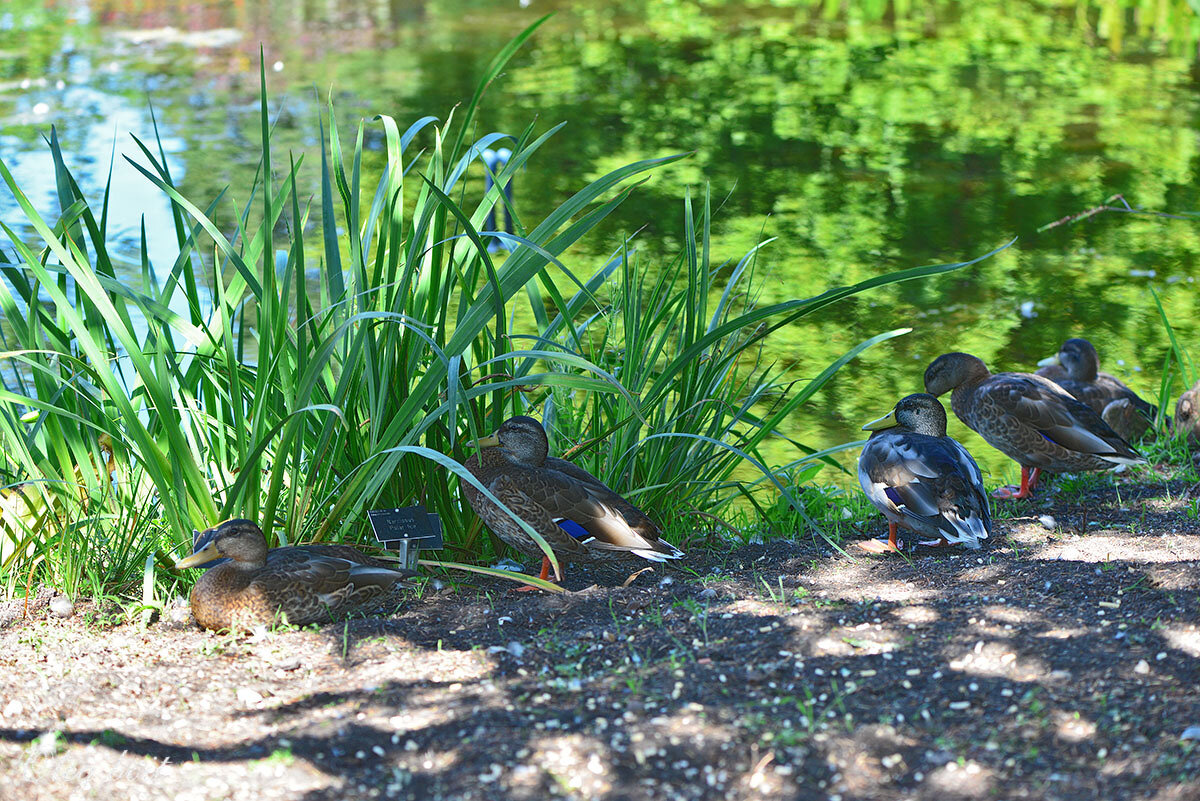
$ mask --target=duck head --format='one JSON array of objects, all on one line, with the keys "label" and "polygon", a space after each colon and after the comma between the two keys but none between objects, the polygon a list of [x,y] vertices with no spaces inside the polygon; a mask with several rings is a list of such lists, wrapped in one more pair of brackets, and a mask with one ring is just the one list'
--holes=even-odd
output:
[{"label": "duck head", "polygon": [[863,430],[878,431],[898,426],[913,432],[930,436],[941,437],[946,435],[947,417],[943,406],[932,394],[916,393],[902,398],[890,413],[863,426]]},{"label": "duck head", "polygon": [[959,352],[952,352],[940,356],[929,365],[924,375],[924,382],[926,390],[930,395],[939,396],[962,385],[986,379],[991,374],[983,361],[970,354]]},{"label": "duck head", "polygon": [[494,434],[476,441],[475,446],[479,448],[496,447],[509,460],[522,466],[539,466],[543,464],[548,454],[548,438],[540,422],[529,416],[515,416],[505,421]]},{"label": "duck head", "polygon": [[1096,379],[1098,372],[1098,358],[1095,348],[1088,340],[1080,338],[1073,338],[1065,341],[1057,354],[1039,362],[1039,367],[1044,367],[1052,365],[1059,365],[1064,368],[1069,378],[1076,381],[1085,382],[1090,382]]},{"label": "duck head", "polygon": [[255,522],[245,519],[231,519],[200,533],[196,543],[201,547],[191,555],[176,562],[176,569],[195,567],[220,558],[227,558],[244,567],[260,567],[265,564],[268,549],[265,537],[261,529]]}]

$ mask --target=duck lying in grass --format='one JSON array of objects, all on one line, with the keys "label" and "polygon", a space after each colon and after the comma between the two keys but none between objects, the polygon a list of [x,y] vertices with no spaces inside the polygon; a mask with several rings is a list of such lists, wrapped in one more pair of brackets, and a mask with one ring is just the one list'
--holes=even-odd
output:
[{"label": "duck lying in grass", "polygon": [[1157,407],[1144,400],[1115,376],[1099,371],[1098,357],[1094,346],[1087,339],[1073,338],[1065,341],[1057,354],[1039,362],[1037,374],[1055,382],[1102,417],[1109,426],[1127,439],[1137,439],[1145,433],[1157,413]]},{"label": "duck lying in grass", "polygon": [[[542,425],[532,417],[518,416],[505,421],[495,433],[474,443],[480,450],[464,464],[485,487],[545,540],[559,561],[606,561],[637,557],[654,562],[683,557],[683,552],[663,539],[657,526],[641,511],[582,468],[569,461],[548,456],[548,440]],[[550,562],[536,542],[508,515],[467,481],[461,483],[464,494],[473,509],[501,540],[527,556],[542,557],[541,578],[548,579]]]},{"label": "duck lying in grass", "polygon": [[1181,394],[1176,406],[1174,422],[1172,428],[1176,435],[1186,436],[1192,443],[1200,441],[1200,380],[1188,390]]},{"label": "duck lying in grass", "polygon": [[967,353],[949,353],[938,357],[926,369],[924,381],[927,391],[936,397],[952,390],[951,405],[956,415],[990,444],[1021,464],[1021,486],[1001,488],[994,493],[999,498],[1024,498],[1030,496],[1038,481],[1041,470],[1060,472],[1104,470],[1123,464],[1141,464],[1146,461],[1088,406],[1075,398],[1057,384],[1041,376],[1025,373],[990,373],[983,361]]},{"label": "duck lying in grass", "polygon": [[195,567],[223,557],[231,560],[213,567],[198,580],[190,595],[191,610],[201,626],[213,630],[266,628],[286,619],[287,623],[301,626],[318,622],[326,622],[387,593],[403,579],[414,574],[368,556],[348,545],[306,545],[270,549],[258,524],[246,519],[231,519],[200,534],[197,552],[175,563],[177,568]]},{"label": "duck lying in grass", "polygon": [[978,465],[964,447],[946,434],[947,417],[941,403],[930,394],[912,394],[900,400],[892,412],[862,427],[873,432],[859,459],[858,478],[867,497],[888,519],[889,531],[887,545],[871,539],[860,546],[870,552],[898,551],[898,527],[904,528],[933,539],[924,545],[960,545],[976,550],[991,531],[990,509]]}]

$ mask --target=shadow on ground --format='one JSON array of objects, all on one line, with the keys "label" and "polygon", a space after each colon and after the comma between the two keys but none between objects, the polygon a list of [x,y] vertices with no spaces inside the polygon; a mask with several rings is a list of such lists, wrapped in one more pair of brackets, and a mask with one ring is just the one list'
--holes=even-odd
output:
[{"label": "shadow on ground", "polygon": [[921,552],[910,558],[847,558],[813,542],[780,542],[687,561],[682,570],[644,574],[628,588],[584,588],[593,577],[577,571],[569,596],[514,594],[497,584],[462,586],[406,601],[397,614],[249,641],[163,627],[147,631],[70,629],[70,647],[50,643],[61,624],[30,625],[3,632],[6,672],[0,734],[1,788],[32,799],[74,776],[76,790],[134,787],[147,797],[587,799],[754,798],[791,799],[1188,799],[1200,797],[1200,749],[1179,735],[1200,723],[1200,537],[1178,506],[1126,493],[1118,507],[1087,497],[1057,506],[1050,526],[1040,506],[1018,507],[982,552]]}]

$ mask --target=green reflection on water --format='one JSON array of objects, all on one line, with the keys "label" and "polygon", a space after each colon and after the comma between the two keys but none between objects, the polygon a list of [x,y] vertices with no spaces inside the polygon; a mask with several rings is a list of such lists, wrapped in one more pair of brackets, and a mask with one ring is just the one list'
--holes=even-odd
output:
[{"label": "green reflection on water", "polygon": [[[769,356],[796,378],[810,377],[855,343],[886,329],[912,324],[915,332],[864,354],[793,418],[790,435],[817,447],[859,437],[858,427],[919,386],[924,364],[946,350],[968,349],[997,369],[1028,369],[1070,335],[1088,335],[1098,344],[1104,367],[1146,394],[1154,390],[1167,345],[1148,289],[1155,286],[1185,343],[1194,338],[1197,234],[1192,222],[1111,213],[1038,234],[1037,227],[1121,193],[1136,206],[1180,212],[1197,208],[1195,52],[1200,26],[1187,2],[821,2],[626,2],[517,4],[479,1],[428,3],[8,3],[0,27],[0,110],[5,160],[40,149],[37,136],[55,122],[67,152],[94,160],[95,194],[103,183],[116,103],[146,126],[145,96],[152,95],[186,193],[205,202],[226,185],[245,187],[257,163],[257,47],[263,42],[277,120],[275,151],[306,153],[315,192],[316,118],[329,87],[345,122],[383,110],[405,124],[428,113],[442,115],[470,93],[486,62],[515,33],[547,10],[558,11],[492,90],[477,133],[569,122],[518,181],[517,201],[525,219],[536,219],[588,179],[635,159],[689,149],[694,156],[644,185],[598,234],[568,256],[573,269],[589,273],[624,235],[637,231],[643,265],[679,248],[684,187],[708,181],[725,200],[713,235],[716,254],[734,261],[764,235],[778,237],[763,253],[763,302],[801,296],[899,267],[973,257],[1018,234],[1019,245],[969,272],[887,289],[847,303],[773,338]],[[987,468],[1015,476],[1007,461],[953,421],[951,427]],[[159,203],[132,184],[120,200],[128,208]],[[377,132],[368,132],[375,166],[383,161]],[[480,192],[483,179],[476,168],[465,191]],[[780,447],[767,455],[782,463],[793,455]]]}]

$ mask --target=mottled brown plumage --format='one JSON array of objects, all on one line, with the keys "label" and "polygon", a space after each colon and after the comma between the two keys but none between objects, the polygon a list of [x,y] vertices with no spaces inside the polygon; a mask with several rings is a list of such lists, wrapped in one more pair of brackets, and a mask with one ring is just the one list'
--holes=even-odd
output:
[{"label": "mottled brown plumage", "polygon": [[[1104,418],[1109,425],[1126,439],[1138,439],[1147,429],[1149,424],[1143,424],[1130,414],[1130,407],[1150,421],[1154,419],[1158,408],[1143,399],[1115,376],[1099,371],[1098,355],[1093,345],[1086,339],[1074,338],[1065,341],[1057,354],[1041,361],[1036,374],[1055,382]],[[1106,414],[1107,407],[1118,400],[1127,402],[1116,406]]]},{"label": "mottled brown plumage", "polygon": [[371,558],[350,545],[308,545],[268,549],[264,535],[256,522],[233,518],[199,535],[196,553],[176,563],[178,568],[195,567],[226,556],[230,561],[211,567],[196,583],[190,597],[192,612],[203,627],[216,630],[270,626],[284,619],[295,626],[328,621],[386,593],[412,572],[399,570],[387,562]]},{"label": "mottled brown plumage", "polygon": [[1200,380],[1192,388],[1181,394],[1176,406],[1173,430],[1177,435],[1182,434],[1194,443],[1200,441]]},{"label": "mottled brown plumage", "polygon": [[[635,556],[656,562],[681,557],[683,552],[661,539],[661,532],[645,514],[585,470],[568,461],[548,456],[548,441],[542,425],[532,417],[520,416],[507,420],[494,435],[476,443],[480,450],[464,463],[474,476],[494,495],[541,536],[561,561],[609,560]],[[512,518],[467,481],[460,484],[470,505],[500,539],[525,555],[545,558],[540,546]],[[548,560],[543,562],[543,578],[548,574]]]},{"label": "mottled brown plumage", "polygon": [[[1145,460],[1088,406],[1076,399],[1055,383],[1041,376],[1024,373],[991,373],[980,359],[964,352],[941,355],[928,366],[924,378],[927,391],[936,396],[952,390],[951,407],[957,416],[993,446],[1022,465],[1022,488],[1014,497],[1027,497],[1041,469],[1057,472],[1103,470],[1122,464],[1141,464]],[[1013,497],[1012,493],[1002,492],[1001,497]],[[1030,483],[1029,470],[1034,472]]]}]

